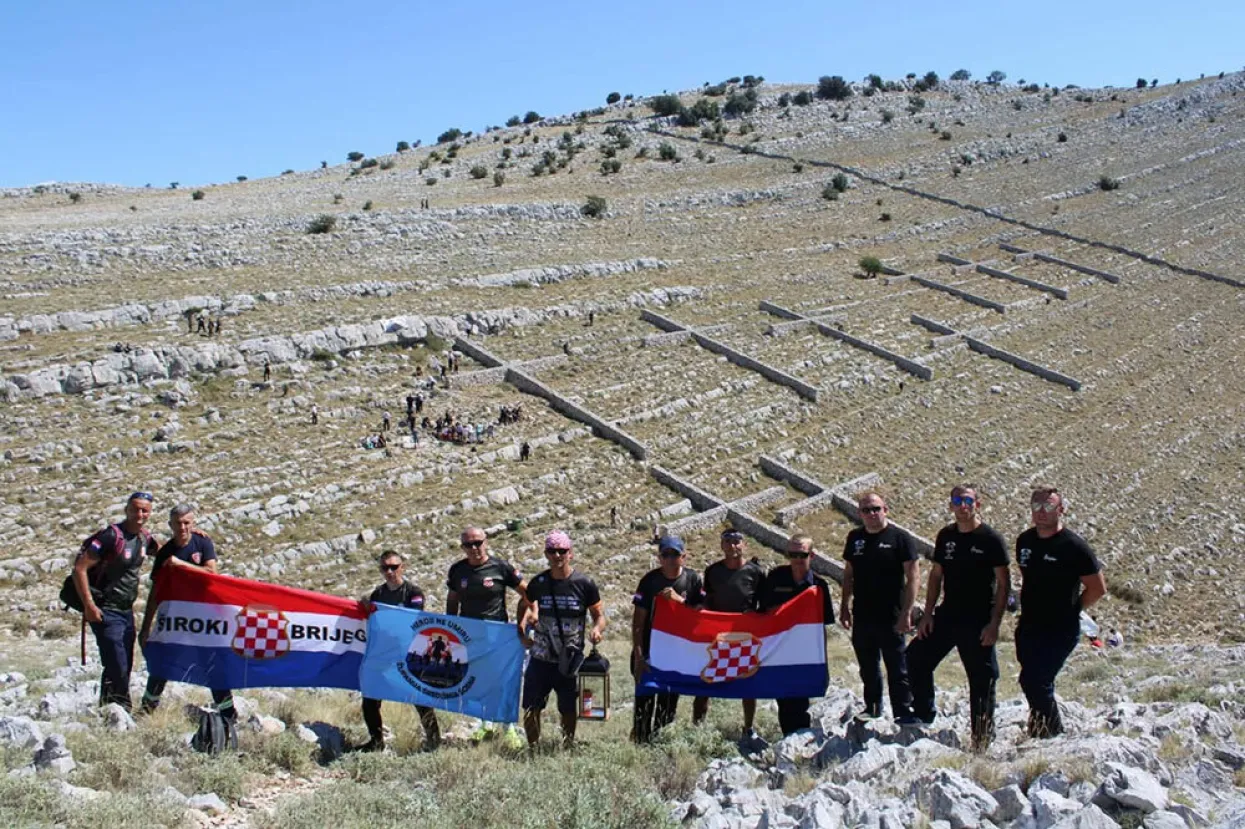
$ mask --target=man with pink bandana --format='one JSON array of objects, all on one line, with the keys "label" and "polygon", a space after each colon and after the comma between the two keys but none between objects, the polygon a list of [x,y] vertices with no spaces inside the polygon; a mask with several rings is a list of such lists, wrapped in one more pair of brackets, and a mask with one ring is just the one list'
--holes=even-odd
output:
[{"label": "man with pink bandana", "polygon": [[[568,747],[573,743],[578,719],[578,684],[576,675],[567,676],[560,668],[561,657],[569,650],[583,653],[586,638],[592,645],[600,643],[606,623],[599,591],[593,580],[573,568],[572,542],[568,534],[560,530],[553,530],[546,535],[544,551],[550,567],[536,576],[527,585],[527,606],[519,626],[532,635],[524,640],[531,650],[531,658],[525,672],[522,703],[524,724],[529,746],[534,747],[540,742],[541,716],[551,692],[556,692],[564,743]],[[586,618],[590,614],[593,625],[586,630]]]}]

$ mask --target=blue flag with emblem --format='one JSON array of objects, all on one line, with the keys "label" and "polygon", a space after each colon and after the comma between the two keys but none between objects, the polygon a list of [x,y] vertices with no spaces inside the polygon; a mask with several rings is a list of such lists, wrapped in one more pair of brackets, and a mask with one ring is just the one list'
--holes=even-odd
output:
[{"label": "blue flag with emblem", "polygon": [[517,722],[519,718],[519,696],[525,651],[512,624],[414,610],[390,605],[376,605],[368,618],[367,647],[359,670],[360,690],[365,697],[422,705],[497,722]]}]

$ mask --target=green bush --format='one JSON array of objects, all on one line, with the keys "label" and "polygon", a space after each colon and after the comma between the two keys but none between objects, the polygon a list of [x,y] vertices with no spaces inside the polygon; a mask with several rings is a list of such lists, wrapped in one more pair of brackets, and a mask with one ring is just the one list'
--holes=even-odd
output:
[{"label": "green bush", "polygon": [[447,130],[440,134],[437,139],[437,144],[443,144],[453,142],[464,136],[460,129],[455,127]]},{"label": "green bush", "polygon": [[617,92],[610,92],[606,97],[606,101],[607,105],[612,105],[618,103],[621,99],[621,95]]},{"label": "green bush", "polygon": [[950,80],[955,81],[968,81],[971,77],[971,73],[966,69],[958,69],[950,75]]},{"label": "green bush", "polygon": [[379,162],[374,158],[366,158],[360,162],[360,169],[368,169],[373,168],[379,166]]},{"label": "green bush", "polygon": [[876,278],[884,269],[883,264],[879,258],[875,256],[864,256],[859,260],[858,265],[862,272],[870,278]]},{"label": "green bush", "polygon": [[396,145],[396,152],[402,153],[410,150],[410,146],[409,142],[403,140],[399,140]]},{"label": "green bush", "polygon": [[849,181],[847,177],[843,172],[838,173],[832,178],[830,183],[833,188],[840,193],[846,192],[849,186]]},{"label": "green bush", "polygon": [[1057,136],[1057,143],[1066,143],[1068,139],[1068,135],[1064,132],[1060,132]]},{"label": "green bush", "polygon": [[248,177],[244,175],[240,175],[235,178],[239,182],[244,182],[248,180]]},{"label": "green bush", "polygon": [[1119,189],[1121,183],[1117,180],[1104,174],[1100,178],[1097,183],[1100,190],[1107,191],[1111,191]]},{"label": "green bush", "polygon": [[435,176],[427,176],[424,180],[425,186],[435,186],[439,180]]},{"label": "green bush", "polygon": [[529,125],[537,123],[542,120],[542,116],[535,111],[528,111],[524,116],[523,123]]},{"label": "green bush", "polygon": [[807,90],[802,90],[794,95],[792,98],[792,103],[797,106],[808,106],[813,102],[814,98],[813,94]]},{"label": "green bush", "polygon": [[347,154],[348,161],[354,163],[362,160],[365,156],[362,152],[352,151]]},{"label": "green bush", "polygon": [[987,77],[987,82],[993,85],[1001,84],[1006,78],[1007,76],[1005,72],[996,69],[996,70],[991,71]]},{"label": "green bush", "polygon": [[379,170],[388,170],[392,169],[396,166],[396,162],[390,159],[379,162]]},{"label": "green bush", "polygon": [[889,212],[884,212],[879,216],[879,221],[884,222],[889,222],[893,219]]},{"label": "green bush", "polygon": [[494,186],[500,188],[505,182],[505,175],[500,171],[496,171],[493,176],[493,180]]},{"label": "green bush", "polygon": [[506,120],[505,125],[508,127],[516,127],[522,124],[521,118],[517,115],[513,115]]},{"label": "green bush", "polygon": [[677,95],[668,94],[664,94],[650,98],[648,105],[657,116],[668,116],[677,114],[682,110],[683,106]]},{"label": "green bush", "polygon": [[603,218],[608,210],[607,202],[605,198],[598,196],[588,196],[586,202],[581,208],[581,214],[590,218]]},{"label": "green bush", "polygon": [[757,105],[757,94],[755,89],[748,89],[743,92],[730,95],[722,109],[726,115],[736,116],[750,113],[754,111]]},{"label": "green bush", "polygon": [[72,203],[77,204],[81,201],[82,197],[81,192],[70,192],[68,196]]},{"label": "green bush", "polygon": [[821,195],[823,199],[830,201],[835,201],[839,199],[840,195],[840,191],[835,188],[832,183],[827,183],[823,188]]},{"label": "green bush", "polygon": [[338,193],[334,195],[332,200],[334,204],[340,204],[344,199],[344,194]]},{"label": "green bush", "polygon": [[679,157],[678,153],[674,146],[666,142],[662,142],[658,148],[658,154],[660,159],[666,161],[678,161]]},{"label": "green bush", "polygon": [[309,234],[324,234],[331,233],[336,226],[337,221],[336,217],[330,214],[322,214],[310,222],[306,231]]},{"label": "green bush", "polygon": [[844,100],[852,96],[852,90],[845,80],[840,76],[823,76],[819,79],[816,93],[817,97],[826,100]]},{"label": "green bush", "polygon": [[470,168],[469,174],[472,178],[477,180],[486,178],[488,174],[488,169],[483,165],[475,165]]},{"label": "green bush", "polygon": [[884,83],[882,77],[876,74],[868,74],[867,79],[869,88],[876,90],[880,90],[884,89]]},{"label": "green bush", "polygon": [[894,117],[894,113],[890,110],[884,108],[881,112],[881,119],[883,124],[891,123]]},{"label": "green bush", "polygon": [[206,194],[202,189],[198,189],[192,192],[192,200],[198,201],[199,200],[203,200]]},{"label": "green bush", "polygon": [[785,108],[791,105],[792,97],[790,93],[785,92],[781,94],[777,100],[777,105],[781,108]]},{"label": "green bush", "polygon": [[953,137],[951,132],[947,130],[943,130],[940,134],[940,140],[950,141]]},{"label": "green bush", "polygon": [[614,158],[610,158],[603,161],[600,168],[602,175],[616,174],[622,169],[622,162],[618,159]]},{"label": "green bush", "polygon": [[362,206],[362,211],[371,211],[373,208],[373,200],[367,200]]}]

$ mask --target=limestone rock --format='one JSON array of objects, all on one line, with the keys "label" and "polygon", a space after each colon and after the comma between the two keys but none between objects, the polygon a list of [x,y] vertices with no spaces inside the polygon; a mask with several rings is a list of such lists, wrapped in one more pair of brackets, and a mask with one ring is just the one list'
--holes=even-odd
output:
[{"label": "limestone rock", "polygon": [[1168,800],[1166,789],[1150,774],[1142,770],[1117,764],[1111,764],[1111,773],[1103,782],[1100,789],[1101,793],[1111,800],[1125,807],[1139,810],[1146,813],[1163,809],[1167,806]]}]

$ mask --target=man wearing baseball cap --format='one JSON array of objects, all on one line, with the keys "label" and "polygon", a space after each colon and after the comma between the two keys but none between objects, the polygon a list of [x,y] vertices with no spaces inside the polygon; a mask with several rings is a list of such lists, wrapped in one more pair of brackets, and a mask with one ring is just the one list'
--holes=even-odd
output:
[{"label": "man wearing baseball cap", "polygon": [[[559,529],[547,533],[544,552],[550,567],[530,580],[527,588],[528,604],[520,623],[521,628],[532,633],[524,642],[530,648],[531,658],[524,674],[522,707],[523,723],[529,747],[538,746],[541,730],[541,716],[551,691],[556,693],[565,747],[573,745],[578,719],[578,683],[575,675],[567,675],[561,668],[572,667],[572,654],[584,654],[585,639],[594,646],[601,641],[606,622],[599,589],[592,579],[573,568],[572,542],[568,534]],[[590,614],[593,624],[587,629],[586,619]]]},{"label": "man wearing baseball cap", "polygon": [[[758,590],[766,574],[756,558],[746,559],[744,535],[733,527],[727,527],[721,534],[720,546],[724,558],[708,566],[704,574],[705,609],[718,612],[741,613],[757,609]],[[743,721],[742,739],[747,742],[756,739],[754,727],[756,699],[742,699]],[[693,705],[693,724],[699,724],[708,713],[710,697],[695,697]]]},{"label": "man wearing baseball cap", "polygon": [[[703,602],[703,588],[699,575],[684,567],[685,545],[680,537],[666,535],[657,540],[661,566],[648,572],[641,580],[633,597],[632,644],[631,672],[637,683],[643,675],[649,653],[652,625],[652,613],[655,600],[659,595],[690,606],[700,606]],[[637,686],[635,700],[632,739],[639,744],[651,741],[653,733],[672,722],[677,712],[678,695],[673,693],[642,694]]]}]

